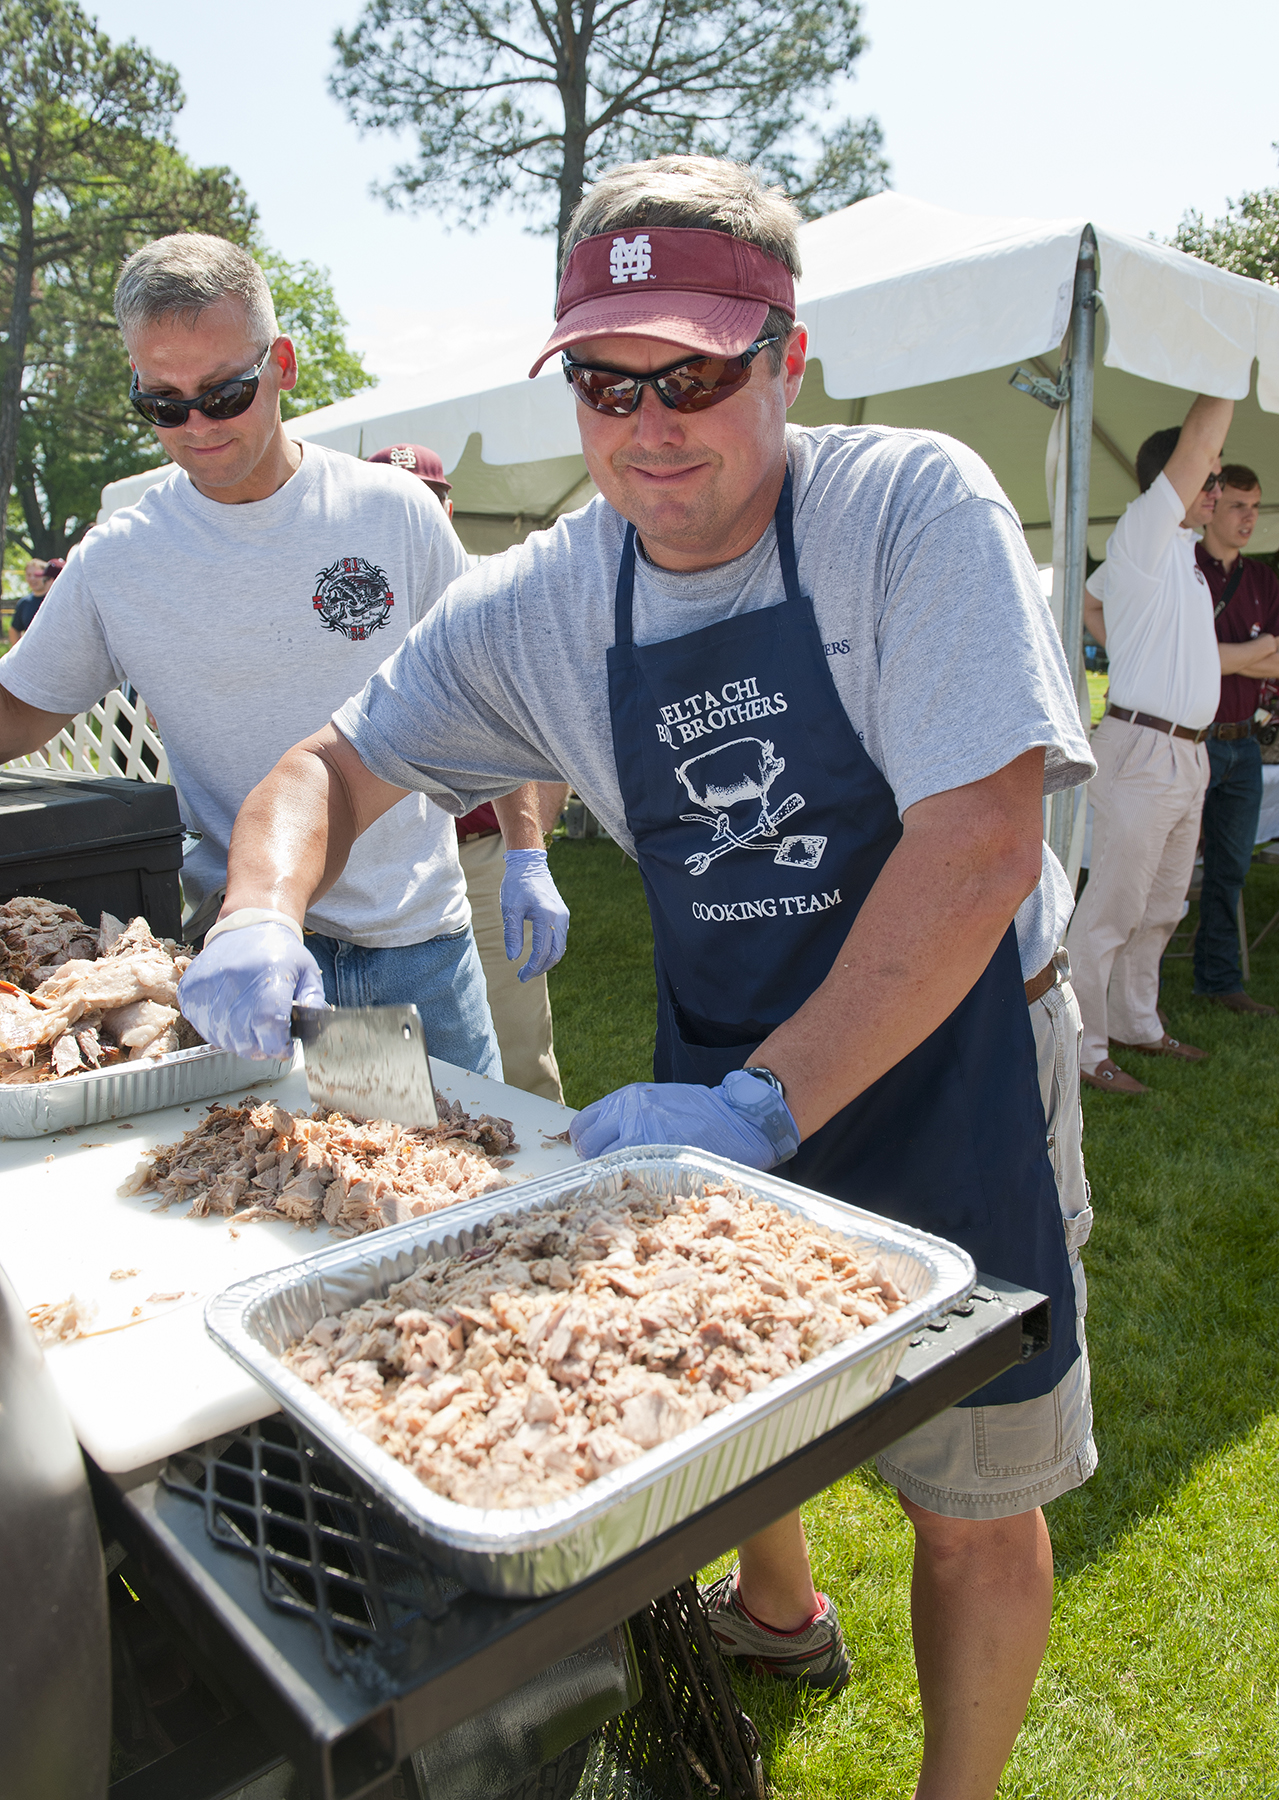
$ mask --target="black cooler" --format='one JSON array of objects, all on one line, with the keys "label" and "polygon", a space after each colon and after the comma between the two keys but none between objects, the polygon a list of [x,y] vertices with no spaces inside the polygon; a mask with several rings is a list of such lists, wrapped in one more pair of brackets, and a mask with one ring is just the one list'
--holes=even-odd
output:
[{"label": "black cooler", "polygon": [[143,914],[157,935],[178,938],[181,920],[180,876],[183,832],[175,789],[169,785],[73,773],[0,770],[0,903],[19,895],[31,895],[73,907],[94,927],[103,909],[124,920]]}]

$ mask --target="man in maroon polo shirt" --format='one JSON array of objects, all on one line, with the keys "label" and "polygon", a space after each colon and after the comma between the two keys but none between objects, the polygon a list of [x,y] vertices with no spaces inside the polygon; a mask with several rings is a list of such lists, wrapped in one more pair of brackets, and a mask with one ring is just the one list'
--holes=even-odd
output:
[{"label": "man in maroon polo shirt", "polygon": [[1253,724],[1266,680],[1279,680],[1279,655],[1273,652],[1273,638],[1279,635],[1279,581],[1267,565],[1244,557],[1259,513],[1261,492],[1258,476],[1243,464],[1226,464],[1221,471],[1222,487],[1216,508],[1196,549],[1196,560],[1207,581],[1214,607],[1217,641],[1241,649],[1250,643],[1258,644],[1259,656],[1230,668],[1223,654],[1220,704],[1207,741],[1211,773],[1203,809],[1204,876],[1194,954],[1194,992],[1237,1014],[1273,1015],[1277,1008],[1255,1001],[1243,988],[1237,925],[1238,901],[1251,859],[1262,798],[1262,764]]}]

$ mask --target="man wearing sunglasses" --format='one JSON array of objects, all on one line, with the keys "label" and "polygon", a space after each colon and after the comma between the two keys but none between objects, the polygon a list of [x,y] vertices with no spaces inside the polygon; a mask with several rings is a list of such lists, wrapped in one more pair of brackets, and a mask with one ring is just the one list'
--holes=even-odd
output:
[{"label": "man wearing sunglasses", "polygon": [[[53,596],[4,665],[0,685],[0,762],[45,742],[61,724],[125,680],[143,695],[162,733],[187,824],[203,835],[182,870],[191,942],[208,934],[203,966],[216,970],[226,1045],[254,1056],[288,1055],[290,1003],[418,1003],[434,1054],[495,1077],[501,1070],[450,819],[422,793],[406,796],[368,831],[343,874],[305,916],[293,919],[272,896],[251,908],[221,908],[231,827],[239,805],[290,745],[317,725],[406,638],[470,561],[434,496],[398,473],[285,435],[279,398],[298,378],[293,346],[279,331],[265,277],[248,253],[218,238],[188,233],[146,245],[122,269],[115,308],[131,364],[130,401],[152,424],[174,471],[73,550]],[[533,920],[536,973],[562,953],[567,914],[548,879],[534,792],[510,795],[500,801],[508,849],[532,868],[518,871],[519,903]]]},{"label": "man wearing sunglasses", "polygon": [[[1092,772],[1060,645],[1012,506],[966,448],[932,434],[865,428],[787,429],[786,410],[799,396],[808,334],[796,321],[797,214],[746,169],[705,158],[666,158],[613,171],[580,204],[569,235],[555,330],[533,367],[562,354],[575,401],[585,460],[601,497],[460,582],[335,723],[286,756],[236,822],[230,877],[235,905],[254,906],[268,893],[299,916],[355,842],[359,832],[410,789],[425,788],[458,814],[499,793],[510,779],[549,780],[562,771],[612,835],[639,860],[655,933],[659,1014],[654,1082],[605,1097],[573,1123],[583,1156],[640,1143],[690,1143],[960,1240],[982,1268],[1053,1296],[1053,1344],[880,1459],[916,1530],[916,1577],[912,1599],[926,1738],[918,1800],[991,1796],[1018,1729],[1048,1634],[1052,1555],[1039,1505],[1087,1478],[1095,1459],[1073,1254],[1088,1228],[1081,1163],[1064,1178],[1060,1204],[1046,1143],[1035,1036],[1041,1011],[1048,1044],[1049,1105],[1061,1114],[1064,1147],[1078,1094],[1051,1092],[1052,1070],[1067,1071],[1074,1038],[1055,960],[1070,890],[1041,845],[1044,789],[1076,784]],[[813,1586],[798,1514],[778,1522],[742,1548],[740,1567],[708,1593],[713,1628],[729,1653],[781,1677],[836,1691],[849,1674],[834,1608]],[[1000,643],[1000,678],[992,687],[984,645]]]},{"label": "man wearing sunglasses", "polygon": [[1151,434],[1138,451],[1136,470],[1142,493],[1129,504],[1106,545],[1106,559],[1086,583],[1085,623],[1108,651],[1110,670],[1108,709],[1091,736],[1098,772],[1090,788],[1093,824],[1089,877],[1065,938],[1084,1025],[1080,1079],[1095,1089],[1113,1094],[1142,1095],[1147,1086],[1113,1060],[1110,1048],[1187,1061],[1200,1061],[1205,1052],[1168,1034],[1158,1014],[1160,960],[1182,913],[1193,870],[1209,764],[1204,742],[1218,708],[1222,667],[1252,653],[1247,646],[1217,645],[1209,587],[1196,559],[1197,538],[1216,509],[1223,449],[1234,402],[1200,395],[1182,425]]}]

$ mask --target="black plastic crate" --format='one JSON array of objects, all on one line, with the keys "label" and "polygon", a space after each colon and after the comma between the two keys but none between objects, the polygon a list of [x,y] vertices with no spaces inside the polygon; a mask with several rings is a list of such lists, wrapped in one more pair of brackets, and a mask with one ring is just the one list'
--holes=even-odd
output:
[{"label": "black plastic crate", "polygon": [[66,772],[0,771],[0,902],[25,894],[74,907],[93,927],[104,909],[125,921],[142,913],[158,936],[179,937],[181,919],[180,876],[183,832],[175,789],[170,785]]}]

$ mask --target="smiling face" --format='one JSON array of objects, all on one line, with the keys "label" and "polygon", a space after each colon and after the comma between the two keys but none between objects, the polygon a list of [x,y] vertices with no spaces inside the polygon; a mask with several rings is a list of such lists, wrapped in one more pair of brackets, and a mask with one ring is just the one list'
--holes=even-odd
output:
[{"label": "smiling face", "polygon": [[[786,342],[782,368],[775,373],[767,350],[751,363],[749,382],[725,400],[696,413],[678,413],[662,403],[652,388],[645,388],[636,412],[621,418],[596,412],[579,398],[576,404],[584,458],[598,489],[622,516],[634,523],[648,555],[661,566],[679,571],[716,566],[745,553],[766,530],[779,497],[785,468],[785,414],[800,389],[805,361],[807,330],[797,324]],[[578,362],[636,375],[653,373],[701,353],[667,340],[605,336],[573,344],[570,354]]]},{"label": "smiling face", "polygon": [[[184,425],[171,428],[154,427],[161,446],[202,491],[217,499],[256,498],[254,478],[281,436],[279,393],[296,385],[297,365],[290,339],[276,337],[251,407],[234,420],[214,421],[193,410]],[[128,346],[140,391],[168,398],[191,399],[217,384],[245,374],[257,364],[266,346],[252,337],[242,303],[230,297],[206,308],[194,321],[173,315],[138,329]]]}]

